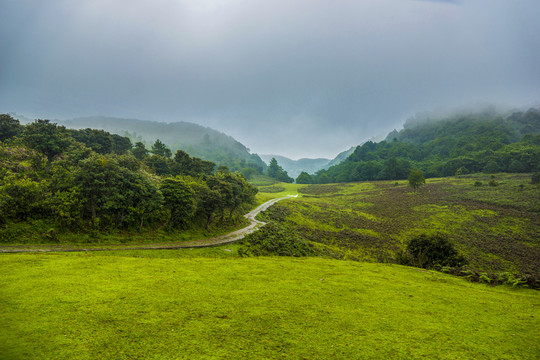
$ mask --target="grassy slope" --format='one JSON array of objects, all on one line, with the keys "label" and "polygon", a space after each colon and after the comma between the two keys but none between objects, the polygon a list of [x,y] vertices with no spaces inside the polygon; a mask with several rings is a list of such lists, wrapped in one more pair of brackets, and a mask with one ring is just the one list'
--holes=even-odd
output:
[{"label": "grassy slope", "polygon": [[0,359],[91,359],[104,358],[127,359],[219,358],[396,359],[534,359],[539,355],[540,298],[537,291],[473,284],[447,275],[393,265],[363,263],[322,259],[260,258],[237,258],[234,245],[221,248],[171,251],[142,251],[72,254],[16,254],[0,256]]},{"label": "grassy slope", "polygon": [[[395,253],[404,247],[412,236],[423,233],[443,233],[452,239],[471,262],[471,266],[480,271],[498,272],[507,271],[518,273],[540,274],[540,188],[530,184],[530,175],[515,174],[511,175],[499,174],[495,176],[500,186],[487,186],[491,176],[481,174],[456,178],[428,179],[426,184],[416,192],[407,186],[406,181],[385,181],[342,184],[316,185],[298,190],[303,195],[293,201],[281,202],[270,209],[265,219],[291,223],[309,240],[330,248],[350,258],[371,261],[386,261],[394,257]],[[483,187],[474,186],[475,181],[482,181]]]}]

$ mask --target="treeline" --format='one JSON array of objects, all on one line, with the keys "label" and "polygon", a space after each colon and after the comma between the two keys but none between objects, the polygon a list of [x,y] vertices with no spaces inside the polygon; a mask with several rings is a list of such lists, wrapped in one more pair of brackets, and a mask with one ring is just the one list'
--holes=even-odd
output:
[{"label": "treeline", "polygon": [[445,119],[415,119],[405,124],[405,128],[399,132],[395,131],[384,141],[377,143],[369,141],[360,146],[342,163],[311,175],[302,173],[296,182],[307,183],[324,183],[378,180],[389,180],[406,179],[411,169],[419,169],[428,177],[440,177],[482,172],[486,173],[507,172],[511,173],[534,172],[540,171],[540,109],[531,109],[526,112],[517,112],[505,117],[494,114],[484,114],[466,115]]},{"label": "treeline", "polygon": [[241,174],[230,172],[227,167],[221,166],[215,171],[215,163],[195,158],[180,150],[172,156],[169,149],[158,139],[150,151],[139,145],[133,146],[128,138],[93,129],[71,130],[46,120],[39,120],[24,126],[10,116],[5,114],[0,116],[0,241],[6,242],[17,241],[22,231],[37,231],[42,236],[52,236],[57,232],[95,232],[115,230],[141,231],[160,227],[172,230],[216,226],[224,222],[238,222],[243,211],[253,203],[257,189],[248,183]]}]

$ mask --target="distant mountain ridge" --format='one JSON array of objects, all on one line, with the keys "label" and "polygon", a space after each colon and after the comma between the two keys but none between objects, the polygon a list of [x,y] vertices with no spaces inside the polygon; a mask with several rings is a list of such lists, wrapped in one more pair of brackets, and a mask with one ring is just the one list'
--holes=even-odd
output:
[{"label": "distant mountain ridge", "polygon": [[323,169],[327,169],[344,161],[353,153],[356,148],[356,146],[352,146],[351,148],[340,153],[332,160],[323,167]]},{"label": "distant mountain ridge", "polygon": [[275,158],[279,165],[282,166],[285,171],[287,171],[288,175],[295,178],[303,171],[310,173],[315,172],[323,168],[332,160],[324,158],[309,159],[311,158],[304,158],[297,160],[293,160],[284,156],[268,154],[261,154],[260,157],[263,160],[268,164],[272,158]]},{"label": "distant mountain ridge", "polygon": [[73,129],[90,128],[101,129],[116,134],[129,137],[133,143],[141,141],[150,149],[153,143],[158,139],[171,148],[173,154],[178,150],[184,150],[192,156],[213,162],[219,165],[226,165],[233,171],[248,167],[252,167],[262,170],[267,167],[257,154],[251,154],[248,148],[230,136],[209,127],[187,122],[177,122],[169,123],[135,119],[131,119],[100,116],[92,116],[63,120],[53,120],[59,124]]},{"label": "distant mountain ridge", "polygon": [[351,148],[338,154],[334,159],[320,158],[304,158],[295,160],[279,155],[265,154],[259,155],[262,160],[264,160],[267,165],[273,157],[278,163],[291,177],[296,178],[303,171],[311,174],[338,164],[348,158],[354,151],[356,147],[351,147]]}]

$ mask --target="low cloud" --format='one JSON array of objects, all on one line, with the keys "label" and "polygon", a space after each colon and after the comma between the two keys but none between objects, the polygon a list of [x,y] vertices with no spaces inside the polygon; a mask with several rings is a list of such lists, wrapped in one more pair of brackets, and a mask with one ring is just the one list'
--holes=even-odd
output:
[{"label": "low cloud", "polygon": [[0,112],[14,111],[30,116],[61,118],[89,115],[105,115],[166,121],[191,121],[214,127],[234,136],[256,152],[281,154],[293,157],[328,157],[381,133],[400,126],[407,117],[419,111],[485,101],[520,106],[540,100],[540,25],[534,14],[540,13],[540,2],[524,0],[514,4],[504,0],[439,1],[408,1],[394,0],[343,2],[295,0],[289,1],[202,0],[198,1],[99,1],[81,0],[74,3],[56,0],[46,2],[8,1],[0,4],[4,19],[0,26],[0,43],[4,54],[0,71]]}]

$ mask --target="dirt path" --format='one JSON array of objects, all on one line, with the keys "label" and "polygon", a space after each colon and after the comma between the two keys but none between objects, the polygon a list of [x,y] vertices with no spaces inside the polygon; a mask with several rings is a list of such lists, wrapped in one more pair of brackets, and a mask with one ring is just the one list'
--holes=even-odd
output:
[{"label": "dirt path", "polygon": [[31,245],[27,246],[4,246],[0,247],[0,253],[14,253],[37,252],[70,252],[93,251],[128,250],[142,250],[165,249],[190,248],[219,246],[220,245],[237,241],[241,239],[246,235],[255,231],[266,223],[254,219],[260,212],[265,210],[279,201],[299,196],[288,195],[288,196],[271,200],[266,202],[243,216],[251,222],[248,226],[230,233],[216,237],[187,242],[175,243],[162,243],[148,244],[137,246],[120,244],[116,245],[106,245],[102,247],[77,248],[66,245],[47,245],[47,247],[43,247]]}]

